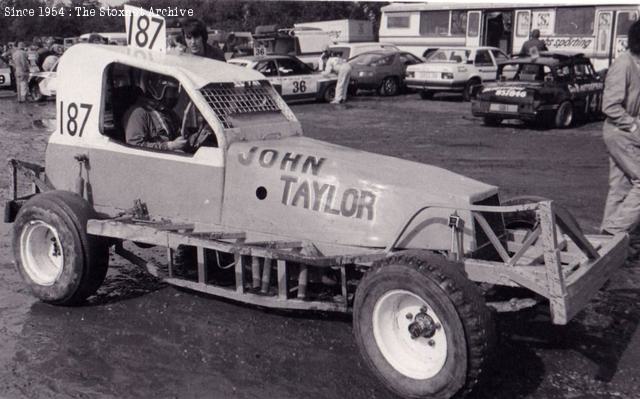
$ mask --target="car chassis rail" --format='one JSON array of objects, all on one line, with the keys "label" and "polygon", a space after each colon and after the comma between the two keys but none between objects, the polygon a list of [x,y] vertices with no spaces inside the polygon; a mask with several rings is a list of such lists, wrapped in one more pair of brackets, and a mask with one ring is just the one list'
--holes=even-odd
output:
[{"label": "car chassis rail", "polygon": [[[612,236],[583,234],[575,220],[566,209],[551,200],[512,206],[497,206],[429,204],[416,211],[398,230],[393,241],[385,248],[356,254],[325,256],[309,241],[273,241],[247,242],[245,232],[223,229],[208,231],[194,231],[194,225],[136,219],[129,215],[108,219],[92,219],[87,222],[87,233],[116,239],[115,252],[132,263],[145,267],[149,272],[170,284],[251,304],[275,308],[343,312],[351,312],[350,294],[348,290],[347,268],[369,268],[371,263],[403,250],[397,247],[408,226],[427,209],[438,208],[452,210],[451,217],[455,219],[458,211],[470,211],[477,227],[483,230],[501,261],[477,259],[462,250],[462,226],[450,222],[452,232],[450,257],[462,264],[469,280],[504,286],[523,287],[549,300],[553,324],[566,324],[578,313],[624,261],[627,254],[628,236],[622,233]],[[38,192],[54,189],[46,180],[43,167],[17,160],[9,160],[12,173],[11,198],[5,209],[5,219],[10,221],[24,201]],[[340,271],[340,294],[328,299],[310,299],[307,294],[310,268],[332,268]],[[231,288],[209,283],[206,265],[207,255],[206,249],[234,254],[235,283]],[[498,237],[482,214],[488,212],[506,213],[535,212],[537,222],[532,229],[507,229],[504,235]],[[181,245],[197,248],[197,279],[192,280],[175,276],[172,253]],[[167,272],[123,247],[123,240],[166,247],[168,263]],[[17,170],[33,183],[33,193],[25,197],[18,197]],[[271,279],[273,269],[278,280],[273,285]],[[288,277],[296,265],[297,276]],[[297,286],[290,287],[292,282],[297,280]]]}]

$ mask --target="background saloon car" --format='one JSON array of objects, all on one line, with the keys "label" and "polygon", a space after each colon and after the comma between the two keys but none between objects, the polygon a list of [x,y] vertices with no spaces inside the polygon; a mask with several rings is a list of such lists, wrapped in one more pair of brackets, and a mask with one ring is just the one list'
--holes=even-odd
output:
[{"label": "background saloon car", "polygon": [[420,90],[421,98],[430,99],[434,93],[444,91],[462,93],[464,101],[468,101],[475,87],[486,81],[496,80],[497,63],[508,59],[507,55],[500,49],[493,47],[457,47],[453,48],[440,48],[429,55],[425,63],[408,67],[406,74],[406,85],[410,88]]},{"label": "background saloon car", "polygon": [[534,122],[550,123],[559,128],[569,127],[574,120],[574,114],[599,116],[601,111],[602,94],[604,85],[601,77],[597,75],[589,59],[581,54],[542,53],[537,57],[528,57],[511,60],[500,65],[498,72],[500,81],[486,85],[480,89],[472,104],[473,115],[483,117],[486,124],[493,125],[499,124],[503,119],[514,118]]},{"label": "background saloon car", "polygon": [[349,62],[352,67],[351,77],[358,89],[376,89],[380,95],[391,96],[398,94],[404,87],[404,77],[407,66],[417,64],[424,61],[410,53],[391,50],[381,50],[361,54],[349,60]]},{"label": "background saloon car", "polygon": [[327,101],[331,101],[335,94],[335,89],[337,78],[324,76],[321,73],[315,72],[307,65],[295,57],[284,55],[268,55],[266,56],[252,56],[235,58],[228,60],[228,63],[246,67],[256,70],[264,75],[281,95],[286,100],[294,100],[313,99]]}]

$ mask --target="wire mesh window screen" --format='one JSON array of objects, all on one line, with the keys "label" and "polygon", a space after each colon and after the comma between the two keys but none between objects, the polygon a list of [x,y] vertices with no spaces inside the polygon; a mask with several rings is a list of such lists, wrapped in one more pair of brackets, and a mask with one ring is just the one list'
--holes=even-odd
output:
[{"label": "wire mesh window screen", "polygon": [[259,112],[280,112],[281,110],[276,99],[272,95],[270,86],[266,82],[254,81],[247,82],[225,83],[210,84],[200,90],[205,99],[225,128],[233,128],[230,116],[238,114],[254,113]]}]

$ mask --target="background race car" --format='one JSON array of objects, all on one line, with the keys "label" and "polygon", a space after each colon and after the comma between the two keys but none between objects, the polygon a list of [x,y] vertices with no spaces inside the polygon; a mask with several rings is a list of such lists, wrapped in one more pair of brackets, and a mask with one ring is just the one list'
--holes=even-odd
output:
[{"label": "background race car", "polygon": [[11,72],[10,68],[4,61],[0,60],[0,89],[10,88],[11,86]]},{"label": "background race car", "polygon": [[510,60],[500,64],[498,71],[498,82],[487,84],[476,91],[476,96],[472,102],[472,115],[483,117],[486,125],[497,125],[504,119],[516,119],[563,128],[569,127],[575,120],[576,113],[583,118],[600,116],[604,83],[601,77],[595,71],[589,59],[581,54],[550,53],[545,52],[536,57],[527,57]]},{"label": "background race car", "polygon": [[307,100],[311,99],[324,101],[328,102],[332,100],[335,94],[335,88],[338,77],[332,76],[325,76],[318,72],[313,71],[310,67],[295,57],[283,55],[271,55],[269,56],[253,56],[230,59],[229,63],[250,68],[262,73],[270,82],[283,98],[288,101],[295,100]]}]

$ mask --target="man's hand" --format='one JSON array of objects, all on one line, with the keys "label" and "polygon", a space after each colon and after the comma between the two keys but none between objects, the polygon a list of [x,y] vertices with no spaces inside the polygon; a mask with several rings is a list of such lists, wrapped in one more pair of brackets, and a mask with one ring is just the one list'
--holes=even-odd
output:
[{"label": "man's hand", "polygon": [[178,150],[182,150],[186,147],[187,143],[187,140],[183,137],[180,136],[172,141],[167,142],[167,147],[168,149],[173,151]]}]

